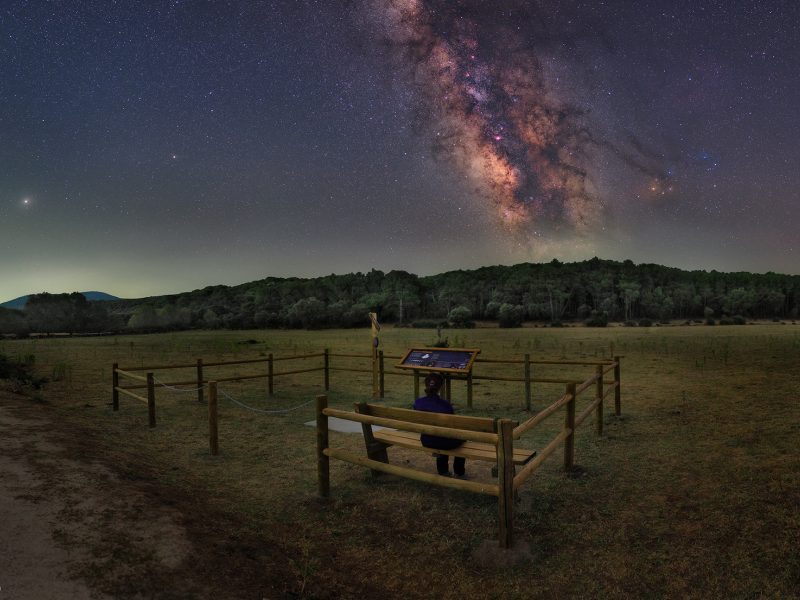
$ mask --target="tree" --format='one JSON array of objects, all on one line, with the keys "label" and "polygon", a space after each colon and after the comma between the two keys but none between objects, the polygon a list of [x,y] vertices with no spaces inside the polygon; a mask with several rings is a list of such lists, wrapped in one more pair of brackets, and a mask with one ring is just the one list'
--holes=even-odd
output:
[{"label": "tree", "polygon": [[472,313],[466,306],[461,305],[454,308],[448,313],[448,320],[452,327],[461,328],[473,326],[475,324],[471,321]]},{"label": "tree", "polygon": [[498,311],[498,322],[500,327],[507,328],[519,327],[522,323],[524,315],[524,310],[522,306],[506,303],[501,305]]}]

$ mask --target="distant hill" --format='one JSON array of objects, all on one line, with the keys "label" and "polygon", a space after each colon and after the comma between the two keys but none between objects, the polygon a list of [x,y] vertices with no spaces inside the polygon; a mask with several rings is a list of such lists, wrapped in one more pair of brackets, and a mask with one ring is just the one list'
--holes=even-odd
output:
[{"label": "distant hill", "polygon": [[[120,300],[120,298],[103,292],[93,291],[81,292],[88,301],[111,301]],[[0,304],[0,307],[12,309],[23,310],[30,295],[26,295]]]}]

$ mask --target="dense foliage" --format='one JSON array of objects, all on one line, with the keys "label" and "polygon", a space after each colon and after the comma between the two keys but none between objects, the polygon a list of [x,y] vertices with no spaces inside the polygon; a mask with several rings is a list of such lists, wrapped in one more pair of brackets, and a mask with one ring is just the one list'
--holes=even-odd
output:
[{"label": "dense foliage", "polygon": [[405,325],[424,322],[435,324],[449,321],[451,326],[470,327],[474,320],[495,321],[502,327],[517,327],[524,321],[539,321],[557,325],[564,321],[577,321],[598,327],[614,320],[632,325],[671,320],[691,320],[735,325],[749,319],[795,318],[800,310],[800,276],[696,271],[689,272],[657,265],[594,259],[576,263],[523,264],[454,271],[423,278],[403,271],[355,273],[309,279],[291,278],[270,278],[233,287],[213,286],[181,294],[101,303],[80,301],[74,294],[32,296],[24,311],[0,311],[0,332],[19,330],[76,332],[124,328],[137,331],[200,328],[307,328],[367,326],[367,312],[376,311],[381,321]]}]

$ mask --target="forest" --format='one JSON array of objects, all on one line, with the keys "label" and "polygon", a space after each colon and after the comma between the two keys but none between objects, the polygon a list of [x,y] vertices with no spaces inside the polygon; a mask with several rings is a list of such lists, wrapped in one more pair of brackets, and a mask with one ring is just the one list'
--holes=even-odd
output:
[{"label": "forest", "polygon": [[511,266],[493,266],[421,277],[398,269],[385,273],[378,270],[313,278],[268,278],[236,286],[211,286],[185,293],[119,301],[89,302],[80,294],[33,294],[23,310],[0,309],[0,333],[22,335],[33,333],[141,332],[192,329],[214,329],[362,327],[368,324],[368,312],[376,312],[381,322],[414,327],[471,327],[476,321],[497,323],[502,327],[516,327],[527,321],[558,326],[569,322],[601,327],[613,321],[642,326],[675,321],[714,324],[741,324],[754,319],[795,319],[800,309],[800,276],[794,275],[688,271],[652,264],[593,259],[580,262],[523,263]]}]

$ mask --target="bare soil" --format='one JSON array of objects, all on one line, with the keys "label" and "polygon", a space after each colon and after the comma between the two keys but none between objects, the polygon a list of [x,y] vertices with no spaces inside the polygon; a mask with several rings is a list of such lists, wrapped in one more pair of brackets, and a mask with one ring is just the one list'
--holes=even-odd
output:
[{"label": "bare soil", "polygon": [[287,560],[227,516],[216,514],[193,497],[181,496],[180,492],[155,485],[139,466],[135,471],[106,464],[98,441],[61,419],[44,402],[0,388],[0,600],[143,598],[284,598],[288,591],[280,586],[282,569],[288,574]]}]

